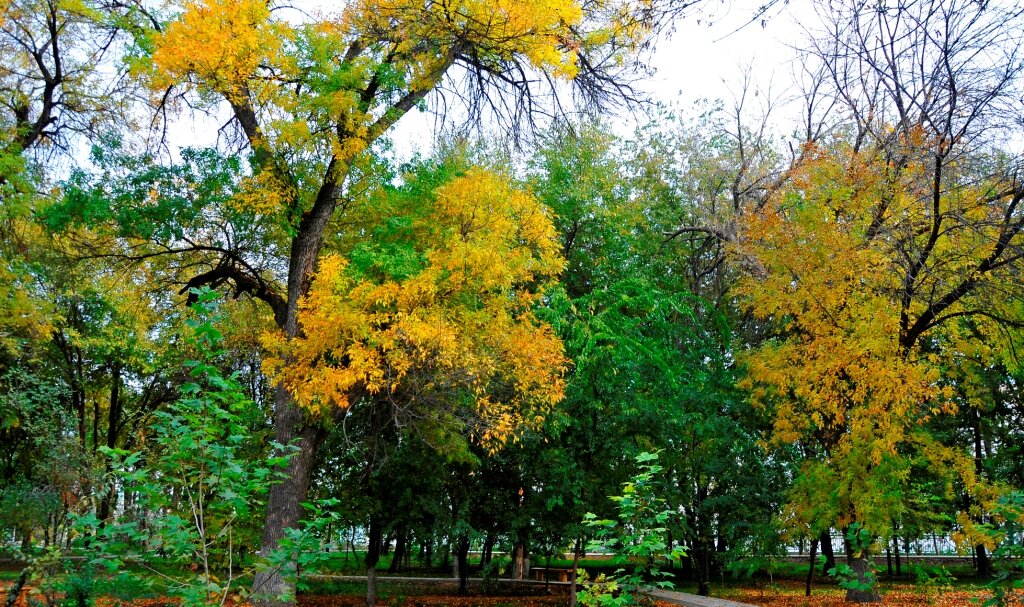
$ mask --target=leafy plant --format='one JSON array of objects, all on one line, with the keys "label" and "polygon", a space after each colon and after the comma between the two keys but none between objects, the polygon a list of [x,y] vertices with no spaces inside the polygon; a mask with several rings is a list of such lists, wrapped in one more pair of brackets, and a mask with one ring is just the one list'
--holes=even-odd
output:
[{"label": "leafy plant", "polygon": [[582,572],[584,588],[577,595],[579,602],[586,606],[619,606],[637,604],[642,586],[650,579],[656,587],[673,588],[669,572],[662,571],[661,567],[686,554],[680,546],[669,549],[667,538],[668,532],[667,526],[674,512],[663,507],[664,501],[655,495],[655,480],[662,467],[657,464],[658,454],[645,452],[635,458],[641,470],[629,481],[623,484],[623,495],[609,497],[617,506],[619,513],[617,519],[598,519],[592,512],[585,515],[584,524],[595,531],[596,537],[589,545],[591,551],[611,552],[628,560],[630,568],[618,568],[612,576],[602,574],[591,580]]},{"label": "leafy plant", "polygon": [[934,604],[940,596],[952,590],[953,585],[957,580],[945,567],[941,567],[933,568],[921,567],[916,570],[916,581],[918,586],[924,589],[928,596],[929,604]]},{"label": "leafy plant", "polygon": [[[997,564],[995,577],[987,586],[994,594],[983,603],[984,607],[1006,607],[1020,603],[1020,593],[1024,591],[1024,571],[1021,564],[1024,559],[1024,545],[1010,541],[1002,541],[993,552]],[[1007,537],[1019,536],[1024,528],[1024,491],[1014,491],[1002,497],[997,504],[995,514],[1005,521],[1004,528]]]},{"label": "leafy plant", "polygon": [[[64,596],[59,604],[91,605],[93,598],[130,578],[149,583],[158,579],[165,594],[179,599],[184,606],[224,605],[245,568],[239,561],[236,530],[257,511],[270,486],[277,481],[295,448],[271,442],[271,455],[254,459],[244,452],[257,440],[245,421],[246,415],[254,406],[234,376],[223,376],[214,363],[221,354],[222,335],[214,326],[216,293],[196,289],[195,318],[189,320],[190,340],[201,359],[186,363],[191,381],[181,388],[181,396],[165,411],[156,413],[147,453],[103,448],[111,463],[111,484],[119,483],[136,496],[135,505],[147,515],[137,521],[123,515],[118,521],[100,520],[93,511],[71,517],[77,537],[76,544],[87,557],[77,563],[56,554],[38,566],[53,583],[53,596]],[[313,517],[303,528],[290,531],[280,548],[293,556],[309,551],[308,537],[327,522],[319,506],[311,506]],[[262,566],[275,567],[274,554]]]},{"label": "leafy plant", "polygon": [[[862,592],[870,592],[874,590],[877,584],[877,577],[874,572],[873,562],[867,558],[865,570],[861,572],[856,571],[848,563],[839,563],[827,571],[828,575],[836,579],[840,587],[849,591]],[[870,546],[873,539],[870,532],[860,523],[855,522],[849,526],[846,537],[855,555],[868,555]]]}]

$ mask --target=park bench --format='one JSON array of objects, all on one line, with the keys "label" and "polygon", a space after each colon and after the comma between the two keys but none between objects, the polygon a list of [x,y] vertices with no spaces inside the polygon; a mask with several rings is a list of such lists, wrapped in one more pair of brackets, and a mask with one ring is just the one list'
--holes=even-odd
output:
[{"label": "park bench", "polygon": [[549,568],[541,567],[532,567],[531,572],[534,580],[544,581],[547,574],[547,579],[551,581],[568,582],[572,571],[572,569],[566,568],[557,568],[553,567]]}]

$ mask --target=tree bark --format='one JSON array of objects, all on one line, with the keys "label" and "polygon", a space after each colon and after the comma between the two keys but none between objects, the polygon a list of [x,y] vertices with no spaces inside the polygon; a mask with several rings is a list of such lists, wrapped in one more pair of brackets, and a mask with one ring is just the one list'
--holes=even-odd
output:
[{"label": "tree bark", "polygon": [[[848,558],[849,567],[853,570],[854,578],[858,582],[866,585],[869,580],[870,574],[867,557],[864,553],[850,555]],[[848,589],[846,595],[846,602],[863,603],[881,602],[881,597],[872,584],[872,589],[861,590],[859,589]]]},{"label": "tree bark", "polygon": [[574,547],[574,554],[572,566],[570,574],[570,588],[569,607],[576,607],[577,603],[577,599],[576,595],[577,591],[577,578],[578,566],[582,552],[582,538],[577,538]]},{"label": "tree bark", "polygon": [[527,551],[526,542],[521,540],[516,546],[513,552],[512,574],[512,578],[521,580],[527,579],[529,575],[529,559]]},{"label": "tree bark", "polygon": [[831,569],[835,568],[836,564],[830,529],[822,531],[819,539],[822,554],[825,558],[825,561],[823,565],[823,574],[828,572]]},{"label": "tree bark", "polygon": [[467,583],[469,570],[468,561],[468,554],[470,546],[470,539],[468,534],[463,534],[457,540],[456,568],[459,581],[459,595],[466,595],[468,591]]},{"label": "tree bark", "polygon": [[371,519],[369,527],[367,556],[365,560],[367,584],[366,601],[367,607],[375,607],[377,600],[376,571],[376,567],[380,557],[382,538],[382,531],[380,523],[376,519]]},{"label": "tree bark", "polygon": [[[270,488],[262,539],[261,555],[266,558],[277,548],[280,540],[284,538],[286,530],[297,526],[302,516],[301,504],[307,496],[316,454],[326,435],[326,431],[315,423],[306,423],[305,414],[294,401],[290,393],[280,385],[275,391],[275,411],[274,416],[275,438],[281,445],[296,444],[299,449],[287,464],[284,480]],[[279,567],[256,573],[253,583],[254,602],[263,607],[294,604],[294,577],[296,572],[294,560]]]},{"label": "tree bark", "polygon": [[811,597],[811,586],[816,563],[815,562],[817,550],[819,542],[819,538],[815,538],[810,541],[809,562],[809,568],[806,580],[805,597]]},{"label": "tree bark", "polygon": [[[120,425],[120,420],[122,411],[120,399],[121,377],[121,364],[115,363],[111,370],[111,386],[107,428],[106,445],[110,450],[116,447]],[[116,494],[116,485],[111,484],[101,502],[98,515],[99,521],[105,521],[110,517]],[[105,468],[108,475],[110,471],[110,462],[108,458]]]},{"label": "tree bark", "polygon": [[986,548],[982,543],[975,546],[976,556],[976,569],[978,577],[988,577],[992,575],[992,570],[991,561]]},{"label": "tree bark", "polygon": [[395,537],[396,543],[391,562],[388,569],[388,573],[398,573],[402,566],[402,562],[405,557],[406,551],[407,535],[404,527],[400,527],[396,530]]}]

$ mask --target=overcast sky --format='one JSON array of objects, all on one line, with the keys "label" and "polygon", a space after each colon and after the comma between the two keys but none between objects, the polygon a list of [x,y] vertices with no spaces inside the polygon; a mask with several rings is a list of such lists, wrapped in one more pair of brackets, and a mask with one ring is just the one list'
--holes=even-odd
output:
[{"label": "overcast sky", "polygon": [[[760,104],[770,99],[776,103],[774,124],[781,129],[789,129],[792,123],[791,114],[782,105],[785,99],[794,95],[794,46],[799,46],[806,38],[799,19],[816,20],[809,0],[780,0],[777,7],[765,16],[763,26],[760,18],[752,21],[764,0],[737,0],[733,2],[713,0],[705,6],[714,7],[714,14],[694,13],[678,21],[673,32],[657,40],[649,62],[655,73],[638,84],[654,101],[684,111],[700,99],[730,103],[741,87],[742,75],[749,68],[760,94],[748,107],[756,115]],[[391,135],[399,158],[407,158],[415,151],[428,152],[433,142],[435,122],[432,116],[414,112],[402,119]],[[609,119],[620,135],[629,136],[643,116],[621,115]]]}]

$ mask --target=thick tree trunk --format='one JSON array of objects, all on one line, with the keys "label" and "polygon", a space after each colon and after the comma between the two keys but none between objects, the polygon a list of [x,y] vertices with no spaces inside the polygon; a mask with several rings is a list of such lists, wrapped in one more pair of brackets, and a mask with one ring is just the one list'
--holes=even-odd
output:
[{"label": "thick tree trunk", "polygon": [[826,574],[831,569],[835,568],[836,564],[834,552],[830,530],[826,530],[821,533],[819,540],[822,554],[825,558],[822,574]]},{"label": "thick tree trunk", "polygon": [[[296,404],[288,391],[279,386],[276,390],[274,422],[276,440],[283,445],[295,443],[299,449],[289,461],[282,482],[272,486],[269,492],[266,516],[263,530],[261,555],[265,557],[277,549],[279,541],[284,537],[286,530],[297,526],[302,516],[301,503],[306,500],[316,454],[326,435],[326,431],[318,425],[306,423],[305,414]],[[254,576],[253,589],[256,604],[265,607],[294,603],[294,578],[296,571],[293,561],[277,568],[259,572]],[[284,602],[281,597],[293,597]]]},{"label": "thick tree trunk", "polygon": [[[864,584],[868,582],[870,575],[867,558],[863,553],[856,555],[852,555],[848,557],[848,563],[853,572],[854,577],[859,583]],[[848,589],[846,595],[846,601],[858,603],[862,603],[881,602],[881,595],[872,587],[868,590]]]},{"label": "thick tree trunk", "polygon": [[530,565],[529,558],[525,541],[521,541],[516,546],[513,552],[512,574],[512,578],[521,580],[528,578]]},{"label": "thick tree trunk", "polygon": [[467,582],[469,572],[468,559],[468,554],[470,546],[470,539],[468,535],[461,535],[457,541],[456,568],[459,581],[459,588],[458,593],[465,596],[468,592]]},{"label": "thick tree trunk", "polygon": [[976,554],[976,565],[977,575],[980,577],[988,577],[992,575],[992,568],[990,559],[985,546],[979,543],[975,548]]},{"label": "thick tree trunk", "polygon": [[399,527],[395,535],[395,541],[396,543],[392,559],[388,569],[388,573],[397,573],[400,571],[406,552],[407,535],[404,528]]}]

